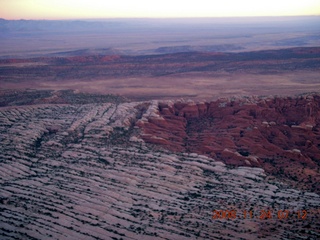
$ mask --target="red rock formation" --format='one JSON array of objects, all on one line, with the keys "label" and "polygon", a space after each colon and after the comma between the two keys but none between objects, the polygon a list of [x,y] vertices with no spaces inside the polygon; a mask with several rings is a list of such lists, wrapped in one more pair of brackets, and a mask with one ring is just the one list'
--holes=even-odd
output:
[{"label": "red rock formation", "polygon": [[152,143],[170,150],[193,152],[206,155],[229,164],[239,166],[255,166],[262,167],[269,173],[301,182],[308,182],[308,188],[320,190],[320,185],[315,183],[320,180],[319,168],[320,164],[320,95],[310,95],[293,98],[271,98],[265,99],[251,98],[234,100],[222,99],[209,103],[177,102],[173,104],[159,103],[159,118],[148,118],[144,124],[139,126],[143,131],[142,139],[148,143]]}]

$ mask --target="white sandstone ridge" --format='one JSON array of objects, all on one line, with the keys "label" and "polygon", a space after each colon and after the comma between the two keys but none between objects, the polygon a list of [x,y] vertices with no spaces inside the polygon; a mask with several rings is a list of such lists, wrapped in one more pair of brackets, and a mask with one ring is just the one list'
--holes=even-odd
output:
[{"label": "white sandstone ridge", "polygon": [[[94,137],[103,137],[103,135],[109,135],[113,130],[113,128],[109,125],[111,116],[113,115],[116,108],[117,107],[113,104],[105,104],[102,106],[98,107],[98,109],[97,113],[92,120],[92,121],[87,124],[85,128],[84,132],[87,137],[91,136]],[[103,134],[97,135],[98,132],[102,133],[103,131]]]},{"label": "white sandstone ridge", "polygon": [[[135,108],[139,103],[132,102],[132,103],[112,104],[108,103],[101,106],[94,104],[90,104],[82,106],[90,111],[87,114],[78,120],[74,122],[70,128],[70,130],[74,130],[82,124],[85,123],[89,123],[96,122],[92,125],[94,125],[100,122],[107,124],[111,122],[112,127],[126,127],[130,126],[131,120],[135,119],[137,111]],[[87,132],[91,130],[88,128]]]},{"label": "white sandstone ridge", "polygon": [[139,138],[136,136],[131,136],[129,140],[131,142],[144,143],[144,140],[140,138]]},{"label": "white sandstone ridge", "polygon": [[114,127],[123,127],[127,130],[136,119],[136,116],[138,112],[139,111],[135,108],[141,103],[137,102],[132,102],[130,103],[124,103],[117,105],[116,109],[114,113],[111,118],[111,126]]},{"label": "white sandstone ridge", "polygon": [[113,132],[114,128],[122,128],[127,131],[136,120],[137,116],[139,110],[135,107],[142,103],[136,102],[130,102],[132,103],[110,104],[112,103],[96,104],[89,104],[83,105],[73,112],[72,117],[73,117],[73,121],[71,125],[64,134],[66,136],[75,131],[79,136],[79,137],[83,136],[85,138],[95,138],[97,139],[106,138]]},{"label": "white sandstone ridge", "polygon": [[[68,128],[68,132],[72,132],[74,131],[82,125],[86,125],[89,122],[93,121],[94,118],[97,114],[98,109],[97,108],[92,106],[91,108],[89,107],[88,109],[88,105],[84,105],[78,109],[78,112],[82,112],[82,110],[89,110],[85,115],[73,122],[69,129]],[[77,114],[76,112],[75,114]]]},{"label": "white sandstone ridge", "polygon": [[137,124],[145,124],[143,123],[148,122],[148,119],[152,118],[161,120],[165,120],[164,119],[159,113],[159,101],[157,100],[152,100],[146,111],[142,116],[137,122]]},{"label": "white sandstone ridge", "polygon": [[[320,196],[312,192],[294,189],[276,179],[270,180],[262,169],[245,167],[232,168],[209,157],[195,153],[174,153],[167,151],[155,151],[143,144],[134,144],[140,140],[131,135],[120,134],[112,136],[106,134],[107,128],[128,127],[140,113],[137,106],[142,103],[119,104],[53,105],[31,108],[17,107],[13,110],[0,108],[0,208],[0,239],[130,239],[134,240],[147,239],[161,240],[166,239],[218,239],[222,237],[238,239],[274,239],[278,238],[307,239],[319,239],[319,233],[309,229],[318,229],[318,215],[313,213],[320,208]],[[258,214],[253,218],[244,219],[243,214],[232,220],[212,218],[212,211],[217,210],[236,210],[240,215],[244,211],[252,211],[259,214],[261,210],[272,209],[273,219],[260,220]],[[277,210],[299,211],[308,210],[307,219],[295,219],[281,220],[277,219]],[[157,117],[157,103],[153,102],[147,110],[149,116]],[[224,153],[238,158],[242,155],[226,149]],[[41,144],[34,144],[43,131]],[[311,226],[302,235],[300,231],[306,226]],[[254,156],[248,156],[251,162],[257,160]],[[270,234],[266,237],[261,237],[262,232]],[[116,139],[124,144],[115,144]],[[112,141],[105,141],[112,137]]]}]

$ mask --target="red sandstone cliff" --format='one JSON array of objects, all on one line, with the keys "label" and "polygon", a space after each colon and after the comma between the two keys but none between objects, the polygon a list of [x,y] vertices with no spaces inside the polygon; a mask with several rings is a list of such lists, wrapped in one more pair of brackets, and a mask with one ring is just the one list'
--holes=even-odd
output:
[{"label": "red sandstone cliff", "polygon": [[244,166],[262,167],[269,173],[277,175],[308,184],[312,188],[320,189],[319,183],[320,149],[320,95],[309,95],[295,98],[250,98],[234,100],[228,99],[221,99],[211,103],[177,102],[161,102],[157,104],[156,114],[148,117],[143,121],[136,123],[142,130],[141,138],[146,142],[177,152],[187,151],[207,155],[231,165]]}]

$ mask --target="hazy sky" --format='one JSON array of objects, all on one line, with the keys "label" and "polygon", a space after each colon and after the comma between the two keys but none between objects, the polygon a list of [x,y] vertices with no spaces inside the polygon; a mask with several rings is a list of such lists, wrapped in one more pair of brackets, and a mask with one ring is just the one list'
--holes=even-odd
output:
[{"label": "hazy sky", "polygon": [[320,0],[0,0],[0,17],[7,19],[63,19],[88,18],[147,17],[213,17],[236,16],[284,16],[307,15],[320,15]]}]

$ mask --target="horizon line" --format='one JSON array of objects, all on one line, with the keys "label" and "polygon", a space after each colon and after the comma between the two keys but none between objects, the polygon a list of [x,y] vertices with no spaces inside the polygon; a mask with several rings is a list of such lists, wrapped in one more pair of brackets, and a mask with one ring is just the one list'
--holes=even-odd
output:
[{"label": "horizon line", "polygon": [[274,15],[268,16],[269,15],[263,16],[220,16],[216,17],[212,16],[198,17],[149,17],[112,17],[84,18],[32,18],[28,19],[24,18],[16,19],[0,18],[0,20],[11,21],[59,21],[86,20],[90,21],[95,20],[102,20],[129,19],[148,19],[152,20],[153,19],[164,20],[169,19],[167,20],[173,19],[171,20],[188,19],[236,19],[243,18],[241,19],[248,18],[289,18],[310,17],[320,17],[320,13],[319,15],[284,15],[272,16]]}]

